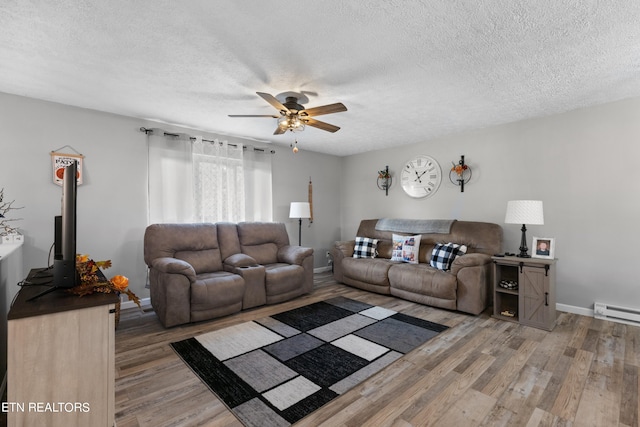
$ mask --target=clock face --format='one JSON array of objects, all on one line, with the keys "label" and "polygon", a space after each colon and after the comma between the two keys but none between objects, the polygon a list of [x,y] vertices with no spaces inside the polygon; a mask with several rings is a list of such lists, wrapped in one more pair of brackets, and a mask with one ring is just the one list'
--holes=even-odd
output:
[{"label": "clock face", "polygon": [[440,167],[436,160],[428,156],[421,155],[414,158],[406,163],[401,174],[401,185],[403,189],[410,197],[419,198],[429,197],[436,193],[440,185],[442,176]]}]

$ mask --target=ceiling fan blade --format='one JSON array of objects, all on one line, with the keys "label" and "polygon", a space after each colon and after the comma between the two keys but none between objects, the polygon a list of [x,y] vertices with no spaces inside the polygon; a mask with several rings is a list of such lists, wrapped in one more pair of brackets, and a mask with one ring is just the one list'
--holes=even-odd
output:
[{"label": "ceiling fan blade", "polygon": [[304,118],[303,121],[305,124],[314,127],[319,128],[319,129],[334,133],[340,129],[340,127],[333,125],[320,121],[314,119],[309,117],[310,118]]},{"label": "ceiling fan blade", "polygon": [[280,111],[285,111],[285,112],[289,111],[287,107],[286,107],[279,101],[273,96],[267,93],[260,92],[256,92],[256,93],[275,108]]},{"label": "ceiling fan blade", "polygon": [[345,105],[341,103],[336,103],[328,105],[310,108],[301,111],[298,113],[302,115],[315,116],[340,112],[347,111],[347,109]]},{"label": "ceiling fan blade", "polygon": [[274,132],[273,135],[278,135],[283,134],[285,133],[287,129],[280,126],[278,126]]},{"label": "ceiling fan blade", "polygon": [[274,118],[278,118],[281,116],[273,115],[228,115],[228,117],[267,117]]}]

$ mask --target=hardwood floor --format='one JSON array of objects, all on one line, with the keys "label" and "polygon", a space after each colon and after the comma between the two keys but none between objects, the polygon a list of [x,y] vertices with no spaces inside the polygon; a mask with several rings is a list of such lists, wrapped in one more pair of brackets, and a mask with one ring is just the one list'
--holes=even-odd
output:
[{"label": "hardwood floor", "polygon": [[335,283],[327,272],[315,275],[316,287],[312,294],[279,305],[263,307],[212,321],[166,329],[161,326],[152,310],[124,309],[116,335],[116,419],[118,427],[149,426],[243,426],[174,353],[168,343],[209,331],[269,315],[339,295],[382,306],[452,327],[391,365],[381,372],[302,420],[295,426],[466,426],[638,426],[640,414],[640,328],[558,311],[557,327],[549,332],[491,318],[488,311],[478,317],[428,307],[391,297],[369,293]]}]

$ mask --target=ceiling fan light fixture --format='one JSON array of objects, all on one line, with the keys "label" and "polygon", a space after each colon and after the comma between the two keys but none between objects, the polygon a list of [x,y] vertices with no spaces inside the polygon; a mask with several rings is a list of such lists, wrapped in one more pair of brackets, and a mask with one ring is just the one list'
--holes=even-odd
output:
[{"label": "ceiling fan light fixture", "polygon": [[301,120],[295,114],[290,116],[285,116],[278,118],[278,125],[280,128],[294,132],[298,132],[303,131],[305,127],[305,123]]}]

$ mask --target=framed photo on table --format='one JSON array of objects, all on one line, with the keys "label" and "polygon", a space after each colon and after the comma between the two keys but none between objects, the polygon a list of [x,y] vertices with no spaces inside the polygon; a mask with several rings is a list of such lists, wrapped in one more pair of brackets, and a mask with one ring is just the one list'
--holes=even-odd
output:
[{"label": "framed photo on table", "polygon": [[537,258],[554,259],[555,253],[555,238],[539,237],[533,237],[532,248],[532,255],[530,256]]}]

